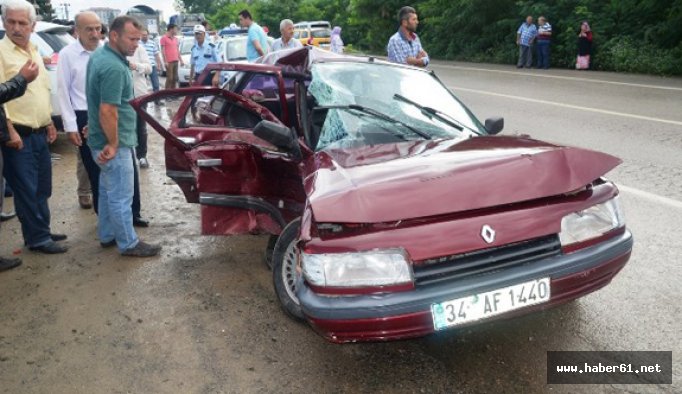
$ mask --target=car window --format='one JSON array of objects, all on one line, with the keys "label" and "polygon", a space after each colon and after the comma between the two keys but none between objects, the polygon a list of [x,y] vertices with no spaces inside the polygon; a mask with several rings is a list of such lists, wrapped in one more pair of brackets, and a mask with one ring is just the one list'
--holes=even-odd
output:
[{"label": "car window", "polygon": [[5,34],[5,31],[4,30],[0,30],[0,39],[4,38]]},{"label": "car window", "polygon": [[269,98],[278,98],[278,80],[275,75],[263,74],[254,74],[250,80],[245,84],[241,94],[248,96],[253,92],[252,96],[261,96],[266,99]]},{"label": "car window", "polygon": [[[320,127],[317,150],[329,147],[353,147],[370,144],[374,141],[397,142],[401,140],[424,139],[414,129],[434,139],[445,139],[465,137],[484,133],[482,125],[476,119],[434,76],[427,72],[384,64],[348,63],[320,63],[313,66],[312,79],[309,90],[319,106],[345,106],[354,105],[366,108],[371,111],[362,111],[351,109],[329,109],[325,117],[318,117],[316,125]],[[419,104],[443,113],[445,117],[465,126],[463,131],[426,112],[395,98],[395,95],[403,96]],[[367,112],[379,112],[386,116],[379,116]],[[466,129],[472,129],[478,132],[473,132]]]},{"label": "car window", "polygon": [[232,61],[245,60],[246,56],[247,36],[242,38],[228,41],[225,47],[225,57],[227,61]]},{"label": "car window", "polygon": [[185,114],[184,119],[179,126],[184,128],[195,127],[206,127],[211,128],[226,127],[242,129],[251,129],[262,120],[259,115],[250,110],[233,103],[221,96],[202,96],[194,98],[192,104]]},{"label": "car window", "polygon": [[301,38],[308,38],[308,31],[302,31],[301,34]]},{"label": "car window", "polygon": [[191,48],[193,47],[194,43],[194,39],[192,38],[190,39],[183,39],[180,45],[180,51],[181,55],[186,55],[191,53]]},{"label": "car window", "polygon": [[330,38],[331,36],[331,31],[328,29],[319,29],[317,30],[312,30],[312,32],[311,33],[313,38]]},{"label": "car window", "polygon": [[49,32],[43,31],[36,34],[48,45],[52,52],[58,52],[68,44],[73,41],[73,37],[70,36],[67,32],[63,31],[51,31]]},{"label": "car window", "polygon": [[300,38],[301,32],[297,30],[297,31],[294,32],[293,38],[298,39]]}]

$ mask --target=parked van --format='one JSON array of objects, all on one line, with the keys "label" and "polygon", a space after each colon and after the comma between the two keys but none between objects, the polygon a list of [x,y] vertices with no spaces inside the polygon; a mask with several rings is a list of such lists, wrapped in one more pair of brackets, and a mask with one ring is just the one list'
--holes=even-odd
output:
[{"label": "parked van", "polygon": [[310,45],[317,46],[324,49],[329,49],[331,41],[331,26],[329,22],[325,21],[319,21],[309,22],[305,21],[294,24],[294,38],[299,40],[304,45]]}]

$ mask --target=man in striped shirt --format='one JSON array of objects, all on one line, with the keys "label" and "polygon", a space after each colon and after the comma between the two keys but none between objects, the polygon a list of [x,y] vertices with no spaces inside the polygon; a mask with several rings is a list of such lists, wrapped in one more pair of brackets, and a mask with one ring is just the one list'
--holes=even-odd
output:
[{"label": "man in striped shirt", "polygon": [[153,92],[159,91],[159,78],[158,67],[161,63],[159,52],[159,49],[155,41],[149,39],[149,34],[147,30],[143,28],[140,42],[147,52],[149,58],[152,66],[152,72],[150,76]]}]

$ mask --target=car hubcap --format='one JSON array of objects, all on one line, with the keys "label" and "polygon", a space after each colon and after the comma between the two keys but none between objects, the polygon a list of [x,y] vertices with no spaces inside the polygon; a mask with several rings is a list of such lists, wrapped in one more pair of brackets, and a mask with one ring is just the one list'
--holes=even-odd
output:
[{"label": "car hubcap", "polygon": [[288,246],[284,256],[282,267],[282,278],[287,293],[290,299],[292,299],[298,306],[299,301],[296,295],[296,286],[299,275],[297,270],[296,241],[292,241]]}]

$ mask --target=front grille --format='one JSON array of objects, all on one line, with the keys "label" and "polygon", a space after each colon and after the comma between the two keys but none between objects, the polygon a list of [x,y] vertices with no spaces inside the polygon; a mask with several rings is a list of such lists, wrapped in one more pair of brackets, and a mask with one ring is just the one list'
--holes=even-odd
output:
[{"label": "front grille", "polygon": [[472,252],[422,261],[414,266],[415,285],[420,286],[426,286],[470,276],[493,273],[500,270],[507,269],[561,254],[561,245],[557,234],[552,235],[493,248],[480,250]]}]

